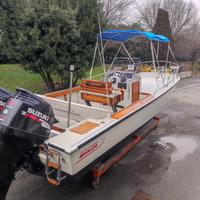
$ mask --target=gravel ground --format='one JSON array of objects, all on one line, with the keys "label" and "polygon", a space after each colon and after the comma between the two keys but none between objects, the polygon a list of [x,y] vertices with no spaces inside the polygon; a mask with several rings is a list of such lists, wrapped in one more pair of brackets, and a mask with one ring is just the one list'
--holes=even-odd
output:
[{"label": "gravel ground", "polygon": [[[182,80],[172,94],[172,99],[170,104],[160,113],[161,121],[157,129],[152,132],[150,136],[139,145],[102,177],[100,184],[97,190],[91,190],[86,183],[85,178],[75,183],[65,183],[58,187],[50,186],[44,178],[31,175],[25,172],[19,172],[9,191],[7,199],[12,200],[72,200],[130,200],[139,190],[149,194],[154,198],[158,200],[200,200],[200,169],[199,171],[200,162],[200,78],[191,78]],[[159,143],[163,148],[157,148]]]}]

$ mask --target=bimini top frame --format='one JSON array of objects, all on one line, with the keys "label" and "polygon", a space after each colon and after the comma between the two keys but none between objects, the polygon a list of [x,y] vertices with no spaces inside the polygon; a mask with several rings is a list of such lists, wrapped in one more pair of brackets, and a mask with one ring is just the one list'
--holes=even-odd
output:
[{"label": "bimini top frame", "polygon": [[[90,74],[90,78],[92,78],[92,75],[96,57],[98,51],[100,59],[101,62],[104,69],[104,73],[105,74],[107,70],[106,70],[104,54],[106,48],[109,42],[113,42],[121,44],[120,45],[118,50],[108,70],[110,70],[112,67],[117,57],[122,49],[124,49],[129,58],[133,64],[135,64],[134,60],[129,53],[124,43],[129,40],[134,39],[137,37],[147,38],[150,42],[151,51],[152,57],[152,63],[155,71],[161,70],[160,71],[160,75],[162,79],[163,84],[165,85],[165,79],[162,72],[164,72],[168,64],[170,54],[171,54],[175,62],[173,63],[177,66],[177,70],[179,68],[176,59],[170,46],[170,40],[167,36],[155,34],[151,32],[146,32],[138,30],[108,30],[103,32],[100,31],[100,33],[97,39],[94,55],[91,69]],[[166,62],[165,66],[159,66],[159,51],[160,43],[167,43],[168,47],[166,57]],[[157,43],[157,48],[154,47],[156,41]],[[100,74],[99,76],[104,75],[102,74]]]}]

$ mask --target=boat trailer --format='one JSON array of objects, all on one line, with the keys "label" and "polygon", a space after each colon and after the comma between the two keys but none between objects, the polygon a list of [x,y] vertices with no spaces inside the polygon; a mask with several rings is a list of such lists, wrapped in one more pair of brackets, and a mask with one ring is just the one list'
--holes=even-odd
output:
[{"label": "boat trailer", "polygon": [[92,184],[93,189],[97,189],[98,185],[100,181],[101,176],[105,173],[113,166],[119,161],[126,155],[127,155],[129,151],[130,151],[138,144],[147,136],[151,133],[152,130],[156,129],[160,121],[160,119],[159,117],[155,117],[149,121],[140,128],[134,132],[134,134],[132,137],[132,138],[126,145],[104,162],[101,162],[95,165],[91,170],[93,179]]},{"label": "boat trailer", "polygon": [[[113,166],[119,161],[124,158],[124,156],[128,154],[129,150],[130,151],[145,138],[151,133],[151,131],[155,129],[158,125],[160,121],[160,117],[154,117],[149,121],[137,130],[131,134],[133,135],[129,137],[126,142],[122,142],[121,145],[117,145],[117,147],[118,151],[113,151],[114,153],[109,155],[107,159],[98,163],[90,169],[88,170],[91,172],[92,178],[92,183],[91,185],[93,189],[97,189],[101,177]],[[47,179],[50,185],[57,186],[61,184],[61,182],[67,177],[64,175],[62,175],[61,168],[60,160],[59,158],[59,154],[57,155],[58,159],[58,163],[56,164],[49,162],[49,156],[57,154],[57,152],[52,152],[51,150],[47,156],[47,161],[46,165],[47,165],[46,171]],[[55,174],[52,177],[51,174]]]},{"label": "boat trailer", "polygon": [[[29,157],[39,153],[33,151],[35,146],[42,144],[47,138],[49,133],[48,130],[42,127],[48,123],[42,124],[40,123],[35,126],[29,120],[30,118],[39,121],[39,119],[32,115],[21,111],[28,108],[32,109],[31,107],[39,109],[49,115],[48,120],[49,126],[51,127],[54,121],[54,115],[49,105],[41,99],[29,92],[19,88],[14,98],[14,95],[2,89],[1,90],[1,104],[4,112],[1,112],[1,121],[0,132],[1,130],[0,145],[1,149],[0,154],[1,165],[0,184],[2,191],[0,191],[0,199],[5,199],[6,194],[17,170],[25,167],[28,163],[29,167],[38,163],[38,159],[32,161]],[[93,178],[92,181],[92,186],[95,190],[97,188],[101,177],[114,165],[119,161],[131,150],[145,138],[152,130],[156,128],[160,120],[159,117],[155,117],[140,128],[132,133],[131,136],[124,140],[124,142],[116,146],[119,150],[119,146],[123,145],[117,153],[109,154],[109,157],[98,163],[90,169]],[[46,173],[48,182],[53,185],[58,185],[67,177],[62,175],[60,163],[60,159],[58,159],[58,165],[55,165],[49,162],[49,157],[53,152],[47,155],[47,163]],[[17,123],[20,117],[21,112],[26,118],[21,121],[24,123]],[[13,113],[11,113],[16,110],[19,112],[15,115]],[[21,129],[26,131],[21,131],[17,126],[20,126]],[[51,177],[52,172],[56,176]],[[34,129],[30,128],[32,127],[37,127]],[[15,156],[14,152],[18,152]],[[29,126],[24,126],[29,123]],[[44,123],[44,120],[40,121]],[[37,134],[39,131],[40,135]]]}]

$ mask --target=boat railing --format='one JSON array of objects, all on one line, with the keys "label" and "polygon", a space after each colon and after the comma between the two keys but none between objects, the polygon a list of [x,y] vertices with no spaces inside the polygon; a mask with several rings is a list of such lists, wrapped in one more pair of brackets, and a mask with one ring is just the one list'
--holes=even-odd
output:
[{"label": "boat railing", "polygon": [[[140,72],[155,72],[156,88],[156,92],[160,89],[164,87],[166,87],[171,83],[175,81],[178,75],[179,71],[179,69],[182,67],[178,63],[164,60],[158,60],[156,61],[145,61],[141,62],[141,61],[135,65],[135,70],[134,68],[135,75],[138,74],[140,74]],[[105,77],[109,70],[111,70],[118,66],[119,68],[118,64],[117,66],[112,63],[110,67],[107,66],[107,71],[103,73],[91,77],[92,79],[101,80],[99,79],[103,80],[103,76],[105,81]],[[125,68],[126,65],[127,70],[129,65],[125,64],[121,64],[122,66],[118,69],[123,68]]]},{"label": "boat railing", "polygon": [[[161,79],[162,81],[160,85],[163,86],[163,85],[166,86],[170,84],[172,82],[174,82],[175,78],[178,76],[179,70],[182,67],[178,63],[169,61],[159,60],[154,62],[152,61],[145,61],[140,63],[139,71],[142,72],[153,72],[151,71],[157,72],[155,76],[157,80]],[[157,81],[158,85],[159,88],[159,82]],[[173,76],[169,76],[170,73]]]}]

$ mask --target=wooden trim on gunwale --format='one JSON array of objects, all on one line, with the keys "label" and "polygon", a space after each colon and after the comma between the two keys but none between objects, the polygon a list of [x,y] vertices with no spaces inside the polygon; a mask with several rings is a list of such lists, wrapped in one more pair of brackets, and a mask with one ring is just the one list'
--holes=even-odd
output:
[{"label": "wooden trim on gunwale", "polygon": [[131,112],[134,112],[132,111],[137,110],[137,108],[141,106],[147,104],[145,103],[149,102],[155,98],[150,94],[144,93],[141,94],[146,95],[143,99],[137,101],[131,105],[126,108],[125,108],[122,110],[112,115],[113,120],[114,119],[118,119],[116,120],[120,119]]},{"label": "wooden trim on gunwale", "polygon": [[[64,96],[69,95],[70,91],[71,90],[67,89],[65,90],[58,91],[54,92],[45,94],[43,95],[45,96],[53,98],[60,97],[66,97]],[[72,88],[72,93],[79,92],[81,89],[81,87],[80,86]]]},{"label": "wooden trim on gunwale", "polygon": [[87,133],[93,129],[98,127],[99,125],[100,124],[89,121],[87,121],[82,124],[75,127],[69,130],[72,132],[77,133],[81,135],[83,135]]}]

